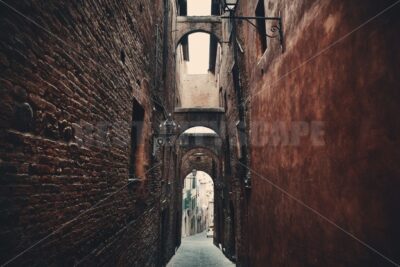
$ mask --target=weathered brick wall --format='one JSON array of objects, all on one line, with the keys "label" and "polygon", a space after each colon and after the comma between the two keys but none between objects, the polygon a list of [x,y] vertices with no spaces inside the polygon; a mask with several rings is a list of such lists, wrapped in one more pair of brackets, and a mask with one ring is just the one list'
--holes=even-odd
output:
[{"label": "weathered brick wall", "polygon": [[[265,1],[266,16],[283,15],[286,50],[282,55],[277,40],[270,40],[267,51],[262,58],[257,49],[256,32],[250,25],[243,23],[240,27],[240,40],[244,44],[245,66],[252,97],[249,105],[251,109],[251,168],[272,182],[396,262],[400,262],[398,225],[400,221],[398,213],[400,171],[397,163],[399,159],[399,96],[398,89],[400,84],[398,72],[400,59],[397,51],[400,44],[398,32],[400,21],[398,15],[400,10],[398,5],[359,28],[358,27],[396,1],[270,1]],[[249,201],[249,266],[392,266],[394,265],[347,235],[316,214],[280,192],[269,183],[253,173],[252,190]],[[285,131],[272,133],[271,126],[275,123],[307,122],[309,126],[312,121],[324,122],[324,145],[314,143],[309,131],[301,132],[300,142],[292,138],[285,144]],[[242,2],[236,15],[254,16],[258,0]]]},{"label": "weathered brick wall", "polygon": [[[25,253],[11,263],[16,266],[25,265],[42,266],[53,265],[70,266],[74,264],[89,265],[156,266],[160,251],[160,217],[161,169],[157,168],[142,177],[146,181],[124,188],[128,181],[128,174],[133,98],[141,105],[145,114],[137,165],[138,172],[142,174],[156,163],[151,156],[152,148],[151,141],[153,130],[162,118],[162,105],[153,106],[151,91],[156,84],[156,93],[162,90],[159,86],[171,84],[162,82],[163,30],[162,1],[37,1],[6,1],[15,11],[0,2],[0,191],[0,263],[5,262],[86,210],[90,210]],[[156,23],[159,27],[159,42],[155,42]]]},{"label": "weathered brick wall", "polygon": [[[237,40],[234,36],[233,25],[229,20],[225,19],[222,22],[222,32],[221,49],[221,61],[217,63],[217,70],[220,74],[219,79],[221,102],[222,107],[225,109],[225,119],[224,130],[220,132],[223,143],[222,152],[223,172],[222,179],[224,184],[219,193],[222,198],[215,201],[219,204],[215,220],[219,221],[221,234],[217,236],[216,245],[222,244],[224,255],[236,262],[237,266],[246,266],[247,262],[248,247],[247,236],[248,229],[247,218],[247,204],[249,189],[249,172],[243,165],[247,165],[249,160],[248,154],[249,150],[247,139],[249,118],[247,107],[244,102],[249,93],[247,82],[247,72],[243,65],[247,55],[241,49],[245,43],[236,34]],[[234,72],[234,66],[237,66],[238,72]],[[240,26],[243,22],[236,21]]]}]

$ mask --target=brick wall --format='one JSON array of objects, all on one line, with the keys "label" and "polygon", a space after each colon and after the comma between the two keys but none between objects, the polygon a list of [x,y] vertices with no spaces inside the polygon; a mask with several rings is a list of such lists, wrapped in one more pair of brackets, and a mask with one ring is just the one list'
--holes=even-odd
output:
[{"label": "brick wall", "polygon": [[[400,82],[397,73],[400,60],[397,50],[400,43],[398,32],[400,23],[398,6],[374,19],[348,36],[346,35],[396,1],[273,1],[265,1],[266,16],[283,16],[286,51],[282,54],[277,40],[269,40],[267,52],[263,55],[258,50],[257,33],[250,25],[243,23],[239,25],[239,39],[244,48],[244,71],[252,97],[249,105],[251,112],[251,168],[269,181],[252,173],[252,189],[248,202],[249,266],[393,266],[390,262],[364,246],[311,211],[270,185],[272,182],[393,260],[399,262],[399,239],[398,192],[400,171],[398,167],[399,128],[398,109],[399,97],[398,90]],[[274,135],[271,126],[282,121],[289,127],[297,127],[296,122],[307,122],[300,134],[300,140],[285,137],[285,130],[281,128]],[[255,14],[257,0],[242,2],[236,15],[251,16]],[[311,133],[313,121],[323,122],[323,144],[317,135],[317,144]],[[314,58],[313,56],[332,44],[336,44]]]},{"label": "brick wall", "polygon": [[242,102],[249,96],[247,73],[244,67],[244,62],[248,55],[240,50],[246,44],[238,37],[236,41],[233,24],[225,18],[222,22],[222,32],[221,49],[221,61],[217,63],[217,70],[219,74],[219,80],[221,104],[225,111],[225,118],[224,128],[221,132],[221,137],[223,144],[221,152],[223,174],[222,179],[223,185],[219,192],[221,199],[216,199],[217,207],[215,220],[219,221],[221,234],[217,236],[216,245],[221,245],[224,253],[227,257],[236,262],[237,266],[247,266],[248,248],[247,235],[248,231],[247,216],[250,173],[242,166],[249,164],[249,148],[247,139],[248,133],[249,117],[247,106]]},{"label": "brick wall", "polygon": [[[151,98],[162,98],[162,87],[168,88],[171,81],[162,82],[162,76],[163,50],[163,12],[162,1],[37,1],[6,1],[14,10],[1,3],[0,14],[0,192],[0,262],[3,263],[49,234],[54,233],[11,263],[16,266],[25,265],[41,266],[60,265],[156,266],[160,253],[161,210],[160,201],[162,171],[159,167],[144,175],[146,171],[155,166],[157,159],[152,157],[152,133],[163,117],[162,105],[169,105],[170,99],[166,98],[165,104],[155,104]],[[132,111],[134,102],[144,110],[144,120],[136,164],[137,173],[145,180],[126,188],[130,159]],[[91,209],[75,220],[69,221],[88,209]],[[66,222],[71,222],[58,231]],[[155,38],[158,27],[159,37]]]}]

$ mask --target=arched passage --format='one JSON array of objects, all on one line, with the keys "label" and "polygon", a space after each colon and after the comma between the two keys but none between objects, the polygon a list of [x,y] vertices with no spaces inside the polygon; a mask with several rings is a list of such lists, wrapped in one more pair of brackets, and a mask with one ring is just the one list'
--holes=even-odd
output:
[{"label": "arched passage", "polygon": [[[176,64],[176,82],[174,119],[180,126],[179,136],[177,140],[178,158],[177,165],[179,172],[178,178],[183,192],[181,214],[182,212],[182,236],[198,231],[189,226],[193,226],[193,213],[187,214],[187,191],[187,178],[194,169],[199,173],[203,172],[208,174],[213,181],[213,188],[216,192],[213,204],[213,220],[215,216],[215,243],[221,243],[223,234],[223,213],[224,209],[223,196],[224,185],[222,180],[223,158],[222,152],[223,140],[220,136],[225,136],[225,112],[222,104],[219,84],[223,37],[220,18],[216,16],[199,16],[195,17],[178,17],[175,32]],[[203,68],[202,71],[194,72],[190,69],[193,62],[200,54],[202,58],[199,65]],[[207,36],[208,43],[194,44],[194,41],[198,41],[195,36]],[[209,128],[210,132],[193,132],[189,130],[199,126]],[[210,14],[216,14],[214,9]]]},{"label": "arched passage", "polygon": [[211,150],[214,154],[219,155],[221,154],[222,146],[222,140],[217,133],[209,128],[203,127],[194,127],[185,131],[179,136],[178,141],[182,155],[189,151],[195,148],[205,148]]},{"label": "arched passage", "polygon": [[192,34],[201,33],[210,35],[211,38],[213,38],[220,44],[222,43],[221,39],[222,37],[215,34],[214,32],[206,30],[200,29],[195,29],[191,30],[187,30],[189,31],[183,33],[177,40],[175,47],[178,48],[178,46],[184,42],[185,38],[186,38]]},{"label": "arched passage", "polygon": [[203,232],[207,229],[214,226],[214,184],[212,178],[208,173],[201,171],[194,170],[184,177],[182,196],[182,237],[185,237]]},{"label": "arched passage", "polygon": [[220,108],[220,103],[218,85],[218,76],[215,72],[215,67],[220,59],[218,55],[221,50],[220,45],[215,41],[215,37],[207,33],[201,33],[197,30],[184,35],[176,50],[176,106],[182,108]]},{"label": "arched passage", "polygon": [[183,156],[181,160],[180,170],[181,176],[180,176],[182,181],[186,176],[189,173],[194,169],[208,173],[214,180],[214,181],[218,181],[221,173],[220,168],[221,164],[221,159],[211,150],[207,148],[196,147],[186,152]]},{"label": "arched passage", "polygon": [[[220,192],[221,188],[221,180],[222,168],[221,164],[222,160],[215,152],[208,148],[200,147],[195,147],[191,149],[182,153],[179,161],[180,171],[180,183],[182,184],[182,188],[185,188],[185,180],[188,174],[191,174],[193,170],[206,173],[212,178],[213,182],[213,192]],[[215,237],[219,240],[220,233],[221,231],[219,225],[223,222],[219,219],[223,216],[220,214],[222,210],[222,199],[220,198],[220,194],[216,194],[213,200],[213,205],[212,210],[213,216],[213,229],[215,229]],[[183,199],[182,206],[182,227],[186,221],[184,220],[185,214],[185,204]]]},{"label": "arched passage", "polygon": [[177,19],[177,26],[175,38],[176,39],[175,46],[176,48],[181,43],[184,38],[190,34],[198,32],[208,33],[208,34],[212,35],[221,43],[223,39],[222,32],[222,26],[220,17],[216,16],[179,16]]},{"label": "arched passage", "polygon": [[185,134],[204,134],[202,133],[218,135],[215,131],[209,128],[200,126],[196,126],[198,127],[193,127],[189,129],[182,133]]},{"label": "arched passage", "polygon": [[220,136],[225,136],[225,124],[224,115],[225,117],[224,109],[220,108],[191,108],[187,109],[183,108],[176,108],[174,114],[174,119],[178,122],[181,127],[180,129],[180,133],[183,133],[187,130],[199,126],[208,128],[212,130]]},{"label": "arched passage", "polygon": [[175,45],[176,49],[176,88],[175,103],[177,108],[220,108],[221,103],[220,98],[220,94],[218,89],[219,75],[216,75],[216,68],[221,57],[221,22],[218,17],[210,16],[201,17],[178,17],[176,33],[176,41]]}]

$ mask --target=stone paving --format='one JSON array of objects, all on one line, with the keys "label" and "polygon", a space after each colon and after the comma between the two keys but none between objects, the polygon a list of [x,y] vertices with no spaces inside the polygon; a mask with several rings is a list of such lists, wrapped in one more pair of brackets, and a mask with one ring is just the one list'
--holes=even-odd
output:
[{"label": "stone paving", "polygon": [[182,239],[182,243],[175,256],[171,260],[168,264],[167,267],[231,267],[236,265],[227,259],[220,250],[213,243],[212,238],[207,238],[205,233],[206,232]]}]

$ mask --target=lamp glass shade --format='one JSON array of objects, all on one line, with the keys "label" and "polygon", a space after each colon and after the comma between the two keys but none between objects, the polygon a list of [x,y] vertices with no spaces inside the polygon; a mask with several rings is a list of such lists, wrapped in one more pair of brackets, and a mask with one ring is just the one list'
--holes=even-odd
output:
[{"label": "lamp glass shade", "polygon": [[229,11],[235,11],[236,7],[238,3],[238,0],[224,0],[225,5],[225,9]]},{"label": "lamp glass shade", "polygon": [[178,132],[179,125],[173,120],[171,114],[169,114],[167,120],[163,122],[160,126],[160,134],[167,137],[173,136],[177,134]]}]

